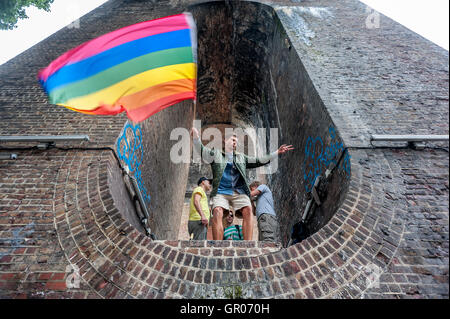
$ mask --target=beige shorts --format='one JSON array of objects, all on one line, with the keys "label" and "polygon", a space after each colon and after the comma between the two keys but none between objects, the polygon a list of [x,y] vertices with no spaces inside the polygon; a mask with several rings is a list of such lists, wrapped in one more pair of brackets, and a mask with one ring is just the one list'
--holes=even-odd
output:
[{"label": "beige shorts", "polygon": [[219,194],[215,195],[212,199],[212,209],[213,211],[215,207],[221,207],[225,209],[226,210],[230,210],[230,207],[232,207],[234,212],[235,212],[240,209],[247,206],[251,206],[250,198],[245,194],[240,194],[234,191],[233,195],[227,195]]}]

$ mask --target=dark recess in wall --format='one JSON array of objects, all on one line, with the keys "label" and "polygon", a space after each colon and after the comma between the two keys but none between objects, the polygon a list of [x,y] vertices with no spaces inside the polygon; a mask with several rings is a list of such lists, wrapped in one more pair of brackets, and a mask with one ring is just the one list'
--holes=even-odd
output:
[{"label": "dark recess in wall", "polygon": [[[295,151],[283,155],[279,158],[277,172],[263,176],[253,170],[247,172],[252,178],[256,177],[265,181],[272,190],[279,219],[283,245],[288,243],[292,226],[299,221],[309,198],[311,179],[304,177],[309,165],[315,165],[315,172],[324,174],[326,167],[316,163],[318,158],[325,155],[325,148],[343,144],[342,140],[297,53],[289,47],[290,41],[273,7],[254,2],[242,2],[216,1],[191,6],[187,9],[193,14],[198,30],[198,97],[196,119],[201,119],[203,128],[222,125],[246,128],[266,128],[266,150],[270,139],[269,128],[278,128],[278,144],[293,144]],[[190,128],[193,119],[191,102],[185,102],[164,110],[145,122],[143,126],[144,155],[143,178],[153,199],[150,208],[154,217],[151,222],[152,229],[160,239],[175,239],[180,222],[185,191],[190,191],[193,183],[206,171],[190,165],[181,164],[173,164],[168,159],[171,146],[176,142],[169,140],[170,132],[175,127]],[[308,222],[313,233],[328,222],[340,204],[348,188],[349,174],[346,170],[338,167],[327,184],[321,206],[317,208]],[[307,150],[311,143],[320,140],[322,145],[312,145],[313,154]],[[339,156],[338,151],[333,157]]]}]

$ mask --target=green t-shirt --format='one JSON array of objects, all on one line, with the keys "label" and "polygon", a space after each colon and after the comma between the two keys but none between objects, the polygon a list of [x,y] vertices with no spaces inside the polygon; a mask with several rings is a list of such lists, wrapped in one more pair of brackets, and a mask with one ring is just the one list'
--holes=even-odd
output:
[{"label": "green t-shirt", "polygon": [[224,229],[224,240],[243,240],[242,226],[240,225],[232,225]]}]

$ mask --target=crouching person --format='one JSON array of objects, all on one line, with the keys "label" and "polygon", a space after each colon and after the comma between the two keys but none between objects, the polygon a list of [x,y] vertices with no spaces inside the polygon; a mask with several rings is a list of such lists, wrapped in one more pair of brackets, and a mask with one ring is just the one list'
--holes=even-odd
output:
[{"label": "crouching person", "polygon": [[206,177],[201,177],[198,182],[198,186],[194,190],[190,202],[190,211],[188,225],[188,231],[191,238],[195,240],[206,240],[207,236],[208,226],[210,218],[210,211],[208,205],[208,201],[207,197],[206,192],[211,190],[211,179],[207,179]]},{"label": "crouching person", "polygon": [[264,184],[262,184],[258,181],[254,181],[254,182],[250,184],[251,196],[252,198],[256,198],[256,215],[258,224],[259,234],[258,241],[268,241],[278,243],[279,241],[279,228],[277,216],[275,212],[272,193],[268,186]]},{"label": "crouching person", "polygon": [[223,221],[224,226],[224,240],[243,240],[243,235],[242,226],[240,225],[233,224],[234,219],[234,215],[232,211],[228,211],[224,211],[226,216]]}]

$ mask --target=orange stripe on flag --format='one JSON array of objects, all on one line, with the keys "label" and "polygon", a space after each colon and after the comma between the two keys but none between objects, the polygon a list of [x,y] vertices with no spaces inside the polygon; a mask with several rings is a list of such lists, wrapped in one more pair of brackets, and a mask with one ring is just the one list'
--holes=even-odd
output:
[{"label": "orange stripe on flag", "polygon": [[170,81],[153,86],[133,94],[125,96],[119,99],[116,104],[123,105],[125,110],[130,111],[139,108],[143,106],[148,105],[155,101],[160,100],[166,97],[182,93],[190,92],[195,91],[195,79],[180,79],[178,80]]},{"label": "orange stripe on flag", "polygon": [[[65,107],[71,110],[87,114],[102,115],[115,115],[125,111],[134,113],[133,110],[138,110],[142,108],[150,108],[155,109],[155,105],[159,104],[160,102],[164,104],[169,103],[168,105],[163,105],[159,110],[163,109],[170,105],[175,104],[181,101],[178,97],[185,97],[182,99],[195,98],[195,79],[180,79],[177,80],[166,82],[153,86],[138,92],[121,98],[113,105],[104,104],[92,110],[83,110],[67,106]],[[157,112],[150,111],[149,116]],[[141,109],[136,115],[142,113]]]},{"label": "orange stripe on flag", "polygon": [[82,113],[86,114],[105,115],[116,115],[126,110],[120,105],[116,106],[108,105],[103,105],[94,109],[95,110],[82,110],[63,105],[61,105],[71,110]]},{"label": "orange stripe on flag", "polygon": [[180,102],[187,99],[195,99],[195,93],[191,91],[189,92],[180,93],[165,97],[155,101],[151,102],[151,103],[132,110],[127,110],[127,114],[130,119],[135,122],[139,122],[160,111],[170,106]]}]

